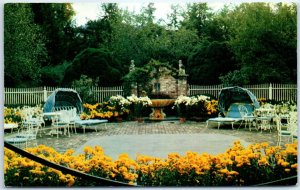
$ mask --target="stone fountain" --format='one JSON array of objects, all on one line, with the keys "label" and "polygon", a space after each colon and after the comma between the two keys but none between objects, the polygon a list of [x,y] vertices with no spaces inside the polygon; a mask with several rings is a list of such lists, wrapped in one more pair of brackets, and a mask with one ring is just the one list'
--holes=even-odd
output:
[{"label": "stone fountain", "polygon": [[127,81],[131,88],[129,93],[139,96],[148,96],[152,102],[152,105],[148,105],[152,108],[152,112],[149,117],[149,120],[161,121],[166,119],[166,115],[163,110],[167,107],[173,105],[176,98],[180,95],[188,95],[189,89],[188,91],[187,75],[183,64],[181,60],[179,60],[178,70],[168,63],[162,63],[159,61],[151,59],[147,64],[142,67],[143,69],[148,71],[148,74],[145,80],[141,80],[144,74],[140,69],[135,69],[134,61],[132,59],[129,69],[129,73],[136,73],[131,75],[127,75]]},{"label": "stone fountain", "polygon": [[163,111],[164,108],[174,103],[175,100],[173,99],[151,99],[152,105],[149,106],[152,108],[152,112],[149,117],[150,120],[164,120],[166,116],[166,115]]}]

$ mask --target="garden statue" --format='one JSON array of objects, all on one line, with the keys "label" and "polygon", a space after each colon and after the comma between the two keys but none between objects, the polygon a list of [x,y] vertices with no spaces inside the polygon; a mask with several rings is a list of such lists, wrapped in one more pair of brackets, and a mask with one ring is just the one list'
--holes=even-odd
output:
[{"label": "garden statue", "polygon": [[179,75],[181,76],[186,74],[185,71],[184,65],[182,64],[182,60],[179,60]]},{"label": "garden statue", "polygon": [[131,72],[136,69],[135,68],[134,60],[131,60],[131,63],[129,68],[129,72]]}]

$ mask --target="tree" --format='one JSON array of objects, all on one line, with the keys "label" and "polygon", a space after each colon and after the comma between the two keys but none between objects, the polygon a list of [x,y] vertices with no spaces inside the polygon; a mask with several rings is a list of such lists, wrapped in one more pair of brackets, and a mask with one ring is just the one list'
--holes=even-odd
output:
[{"label": "tree", "polygon": [[74,37],[74,33],[72,31],[73,24],[72,21],[73,17],[75,14],[70,3],[32,3],[31,6],[34,13],[34,22],[40,26],[46,38],[46,46],[49,57],[48,65],[53,65],[62,64],[66,60],[73,60],[73,55],[70,51],[70,45]]},{"label": "tree", "polygon": [[189,82],[192,84],[220,84],[219,76],[224,75],[235,68],[235,64],[234,57],[230,50],[228,46],[225,42],[221,42],[213,41],[215,42],[204,41],[198,45],[188,59],[187,72],[190,76],[189,77]]},{"label": "tree", "polygon": [[207,3],[193,3],[191,4],[187,4],[187,11],[183,13],[183,21],[181,21],[181,24],[182,26],[187,28],[188,29],[196,29],[197,31],[198,36],[201,38],[205,37],[205,33],[206,23],[211,19],[212,13],[209,12],[210,10],[207,5]]},{"label": "tree", "polygon": [[284,83],[296,81],[296,70],[297,64],[296,57],[296,4],[288,5],[276,4],[275,6],[265,3],[244,3],[239,6],[229,15],[230,19],[230,39],[229,43],[234,54],[240,65],[241,72],[246,75],[251,83],[259,83],[280,82]]},{"label": "tree", "polygon": [[99,86],[111,86],[120,85],[121,81],[120,66],[118,60],[116,60],[108,50],[103,48],[96,49],[94,48],[87,48],[77,55],[74,59],[72,63],[66,70],[63,82],[64,85],[69,85],[75,80],[79,80],[80,75],[85,75],[90,78],[94,80],[99,77]]},{"label": "tree", "polygon": [[171,13],[167,15],[169,21],[168,26],[171,30],[177,30],[180,26],[180,19],[182,18],[180,18],[182,14],[182,7],[181,7],[178,5],[171,5],[171,9],[172,11]]},{"label": "tree", "polygon": [[82,102],[87,103],[96,103],[92,92],[92,88],[98,85],[98,78],[97,78],[94,80],[90,78],[89,78],[85,75],[81,75],[79,80],[74,80],[72,83],[72,87],[76,89],[76,90],[80,96],[82,100]]},{"label": "tree", "polygon": [[31,8],[29,4],[24,4],[15,3],[11,4],[5,4],[4,9],[4,49],[5,47],[4,56],[5,87],[12,86],[35,86],[39,84],[41,75],[40,77],[41,64],[45,63],[47,59],[47,53],[45,49],[44,39],[43,39],[40,27],[33,23],[33,14]]}]

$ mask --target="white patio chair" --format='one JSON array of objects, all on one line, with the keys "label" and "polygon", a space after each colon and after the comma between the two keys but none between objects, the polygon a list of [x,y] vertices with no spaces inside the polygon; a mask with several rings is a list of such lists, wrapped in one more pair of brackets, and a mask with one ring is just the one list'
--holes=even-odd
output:
[{"label": "white patio chair", "polygon": [[281,120],[280,119],[278,123],[277,121],[277,128],[278,134],[277,145],[280,146],[283,137],[287,139],[287,142],[293,142],[294,138],[297,138],[297,112],[290,112],[289,116],[291,116],[287,119],[287,123],[286,125],[281,122]]},{"label": "white patio chair", "polygon": [[[26,106],[23,110],[22,116],[21,127],[25,128],[32,127],[37,127],[41,129],[43,127],[45,127],[45,122],[42,114],[33,116],[34,114],[32,108],[28,107],[26,109]],[[41,133],[40,136],[41,138]]]},{"label": "white patio chair", "polygon": [[[247,107],[243,105],[239,105],[238,108],[239,111],[242,118],[242,123],[239,125],[241,126],[244,121],[245,124],[245,128],[246,128],[248,124],[249,127],[250,132],[251,130],[251,126],[253,126],[253,124],[252,124],[256,117],[253,115],[253,111],[251,114],[248,110]],[[256,129],[256,126],[255,127]]]},{"label": "white patio chair", "polygon": [[[63,110],[59,112],[61,113],[56,117],[53,117],[52,124],[53,129],[54,129],[58,139],[59,134],[63,132],[59,130],[63,129],[64,131],[64,135],[68,135],[70,137],[69,125],[70,123],[70,118],[69,118],[67,110]],[[52,132],[51,134],[53,134]]]},{"label": "white patio chair", "polygon": [[4,139],[6,142],[14,144],[20,148],[21,148],[21,145],[25,144],[25,149],[27,146],[27,142],[31,140],[35,140],[36,139],[39,128],[39,126],[37,125],[32,125],[28,124],[28,125],[19,129],[17,134],[14,135]]},{"label": "white patio chair", "polygon": [[76,127],[75,122],[77,118],[78,120],[77,116],[77,112],[76,108],[73,108],[69,110],[68,111],[69,120],[70,124],[69,122],[69,128],[71,132],[72,130],[72,133],[74,128],[74,132],[75,134],[77,133],[76,131]]}]

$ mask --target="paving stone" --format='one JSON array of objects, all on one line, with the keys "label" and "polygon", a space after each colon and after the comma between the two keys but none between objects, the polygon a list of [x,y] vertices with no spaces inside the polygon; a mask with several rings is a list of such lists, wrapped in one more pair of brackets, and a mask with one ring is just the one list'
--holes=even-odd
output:
[{"label": "paving stone", "polygon": [[[99,138],[106,136],[145,135],[150,135],[171,134],[175,135],[184,134],[216,134],[216,138],[219,135],[227,135],[235,137],[246,142],[253,143],[269,142],[270,145],[276,145],[277,139],[277,134],[275,130],[271,132],[265,131],[262,132],[254,130],[250,131],[242,127],[239,129],[232,130],[230,125],[222,125],[218,131],[217,127],[210,126],[206,128],[206,122],[200,122],[188,121],[185,123],[173,122],[175,121],[170,122],[166,121],[167,122],[143,123],[132,122],[112,123],[107,123],[107,129],[99,128],[98,132],[91,130],[87,129],[85,135],[81,130],[77,130],[77,134],[71,133],[71,137],[63,136],[60,135],[58,139],[56,136],[49,136],[42,133],[42,137],[38,136],[36,140],[33,140],[28,143],[29,148],[38,144],[43,144],[53,148],[58,151],[62,153],[68,149],[72,149],[76,150],[90,140],[96,137]],[[46,127],[45,131],[46,133],[51,129],[48,127]]]}]

